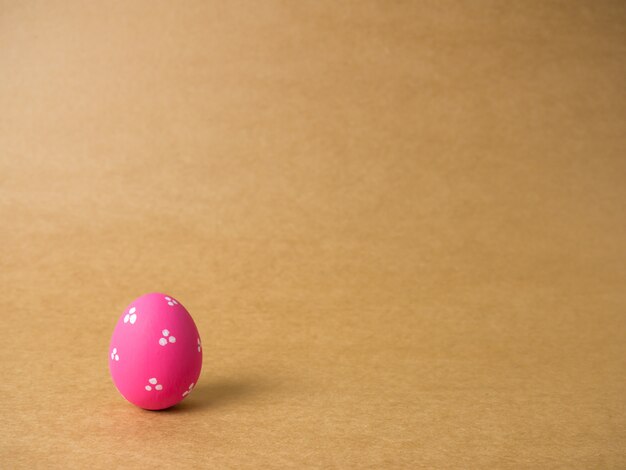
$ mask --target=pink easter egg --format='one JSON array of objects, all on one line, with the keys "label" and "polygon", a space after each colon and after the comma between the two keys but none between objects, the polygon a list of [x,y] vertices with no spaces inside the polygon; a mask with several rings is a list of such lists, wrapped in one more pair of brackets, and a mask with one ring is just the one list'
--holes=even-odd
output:
[{"label": "pink easter egg", "polygon": [[119,392],[130,402],[144,409],[157,410],[168,408],[180,402],[190,393],[197,382],[202,367],[202,350],[200,338],[195,324],[190,314],[179,302],[169,295],[158,293],[150,293],[142,296],[131,302],[119,319],[113,333],[109,350],[109,367],[112,378]]}]

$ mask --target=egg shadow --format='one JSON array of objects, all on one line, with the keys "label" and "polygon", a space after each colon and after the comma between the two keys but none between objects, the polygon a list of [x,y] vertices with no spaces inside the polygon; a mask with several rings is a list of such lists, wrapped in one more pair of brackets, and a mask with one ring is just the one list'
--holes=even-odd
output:
[{"label": "egg shadow", "polygon": [[212,381],[204,381],[196,385],[189,397],[180,403],[172,407],[162,411],[169,413],[186,413],[208,408],[215,409],[224,406],[232,405],[249,401],[270,391],[273,387],[268,381],[257,377],[243,377],[241,378],[228,378],[216,379]]}]

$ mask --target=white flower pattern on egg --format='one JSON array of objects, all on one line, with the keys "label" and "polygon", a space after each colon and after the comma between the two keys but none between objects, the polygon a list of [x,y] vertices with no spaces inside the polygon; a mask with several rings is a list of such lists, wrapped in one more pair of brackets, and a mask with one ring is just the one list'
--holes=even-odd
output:
[{"label": "white flower pattern on egg", "polygon": [[182,395],[184,397],[191,393],[192,390],[195,384],[193,383],[191,383],[188,388]]},{"label": "white flower pattern on egg", "polygon": [[136,322],[137,318],[136,309],[135,307],[131,307],[128,312],[125,316],[123,321],[126,323],[134,324]]},{"label": "white flower pattern on egg", "polygon": [[170,334],[169,330],[165,329],[161,331],[163,336],[159,339],[159,343],[161,346],[165,346],[169,343],[174,343],[176,342],[176,338]]},{"label": "white flower pattern on egg", "polygon": [[117,353],[117,348],[113,348],[113,349],[110,356],[111,358],[111,360],[119,361],[119,355]]},{"label": "white flower pattern on egg", "polygon": [[169,306],[179,305],[178,304],[178,302],[174,299],[168,296],[165,296],[165,300],[166,300]]},{"label": "white flower pattern on egg", "polygon": [[160,383],[159,385],[157,378],[151,378],[148,380],[149,384],[150,385],[146,385],[145,388],[146,391],[152,391],[152,387],[153,385],[155,390],[160,391],[164,388],[163,387]]}]

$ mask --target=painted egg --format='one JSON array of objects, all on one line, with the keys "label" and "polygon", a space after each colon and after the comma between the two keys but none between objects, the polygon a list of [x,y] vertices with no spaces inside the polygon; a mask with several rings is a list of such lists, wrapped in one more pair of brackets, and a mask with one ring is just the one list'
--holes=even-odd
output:
[{"label": "painted egg", "polygon": [[175,299],[169,295],[158,293],[150,293],[142,296],[131,302],[120,317],[114,330],[109,349],[109,367],[112,378],[119,392],[130,402],[144,409],[155,410],[163,409],[173,406],[189,395],[197,382],[202,367],[202,349],[200,337],[193,319],[186,309]]}]

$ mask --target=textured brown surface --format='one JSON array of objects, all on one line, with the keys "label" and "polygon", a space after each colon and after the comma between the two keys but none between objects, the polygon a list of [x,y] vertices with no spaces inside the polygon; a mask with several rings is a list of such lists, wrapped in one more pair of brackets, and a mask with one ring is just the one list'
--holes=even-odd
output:
[{"label": "textured brown surface", "polygon": [[[306,2],[45,2],[0,3],[0,367],[0,467],[95,468],[201,466],[220,468],[316,467],[323,468],[626,468],[626,4],[622,2]],[[107,368],[108,341],[118,315],[132,298],[157,289],[177,296],[195,317],[204,342],[205,363],[198,389],[181,405],[167,412],[144,412],[125,402],[112,385]]]}]

